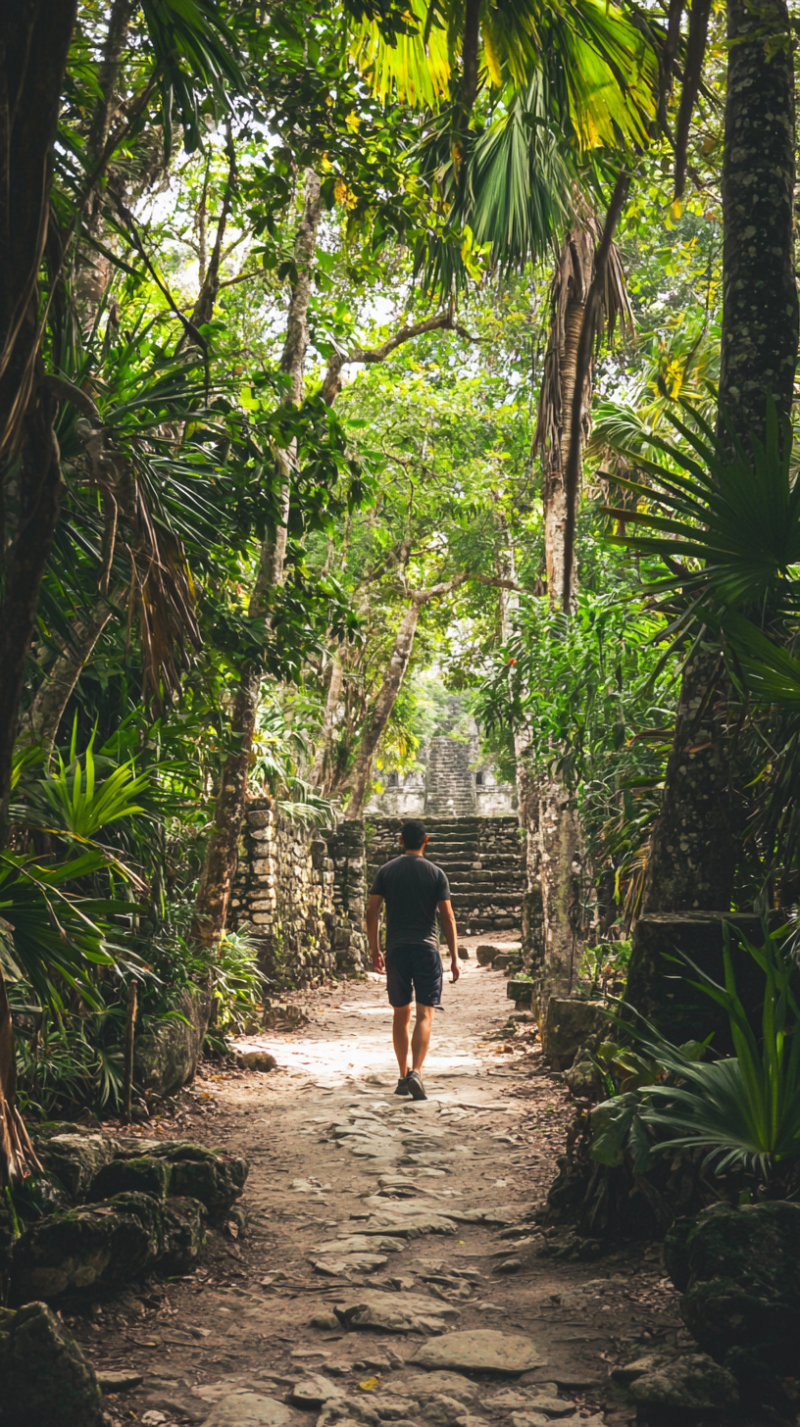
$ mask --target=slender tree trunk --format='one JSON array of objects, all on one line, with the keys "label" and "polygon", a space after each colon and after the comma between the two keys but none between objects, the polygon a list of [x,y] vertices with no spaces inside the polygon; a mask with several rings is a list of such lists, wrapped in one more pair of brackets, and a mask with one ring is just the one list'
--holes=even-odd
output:
[{"label": "slender tree trunk", "polygon": [[[728,0],[728,61],[722,191],[724,236],[720,404],[721,436],[730,427],[745,444],[764,433],[768,396],[774,400],[781,416],[790,414],[798,343],[798,306],[794,267],[792,206],[795,126],[792,37],[786,3],[772,0],[751,8],[743,0]],[[655,829],[643,899],[644,913],[701,910],[729,911],[733,894],[741,818],[734,801],[731,739],[727,727],[727,685],[716,651],[699,651],[684,672],[673,747],[668,762],[662,810]]]},{"label": "slender tree trunk", "polygon": [[[591,370],[577,393],[576,384],[579,346],[593,274],[597,229],[594,219],[588,216],[566,235],[556,266],[551,287],[551,319],[534,448],[542,451],[543,483],[542,488],[547,586],[551,609],[559,609],[565,584],[565,538],[568,510],[566,474],[574,425],[573,412],[575,401],[581,401],[581,444],[588,438],[591,402]],[[575,939],[576,870],[582,861],[582,836],[570,795],[557,778],[532,779],[528,773],[524,799],[536,822],[529,858],[531,878],[539,878],[538,899],[531,879],[531,901],[534,918],[538,918],[540,963],[536,970],[536,991],[539,1013],[543,1014],[550,994],[568,995],[572,988]],[[576,609],[577,565],[573,546],[570,584],[572,612]]]},{"label": "slender tree trunk", "polygon": [[[534,449],[542,452],[543,484],[542,489],[547,583],[552,607],[556,608],[564,585],[564,540],[567,518],[566,470],[569,457],[578,350],[588,294],[592,279],[597,225],[588,221],[574,226],[564,239],[551,286],[551,324],[544,368]],[[580,394],[583,440],[588,436],[591,383],[591,373]],[[577,571],[573,554],[572,588],[573,596],[577,586]]]},{"label": "slender tree trunk", "polygon": [[331,660],[325,706],[319,744],[310,775],[310,781],[313,786],[327,787],[329,755],[334,733],[337,708],[339,704],[343,686],[344,669],[338,649],[333,655]]},{"label": "slender tree trunk", "polygon": [[0,844],[5,833],[12,761],[25,666],[33,634],[41,580],[48,562],[58,515],[62,483],[58,447],[52,430],[58,404],[40,384],[44,372],[39,325],[39,268],[47,237],[54,143],[68,48],[75,20],[76,0],[53,0],[47,5],[19,4],[8,7],[0,25],[0,562]]},{"label": "slender tree trunk", "polygon": [[108,599],[99,596],[92,615],[88,618],[81,616],[74,621],[70,641],[58,656],[46,676],[24,718],[23,727],[31,742],[43,745],[48,758],[52,751],[65,710],[85,666],[92,654],[101,635],[115,614],[114,604],[125,597],[126,589],[120,588]]},{"label": "slender tree trunk", "polygon": [[379,694],[367,718],[353,769],[348,780],[351,791],[347,812],[348,819],[361,819],[369,788],[374,757],[381,737],[386,727],[407,671],[413,650],[414,641],[423,601],[417,598],[412,600],[402,620]]},{"label": "slender tree trunk", "polygon": [[[521,727],[515,727],[513,735],[518,820],[525,833],[525,893],[522,910],[522,944],[525,970],[540,979],[544,957],[544,935],[541,872],[540,789],[528,766],[532,740],[531,727],[527,722]],[[500,639],[505,645],[512,632],[512,611],[518,606],[518,594],[501,586],[498,590],[500,618]],[[501,516],[498,521],[504,540],[503,558],[498,564],[498,575],[516,584],[516,563],[513,543],[505,518]],[[509,669],[509,696],[513,701],[512,675]]]},{"label": "slender tree trunk", "polygon": [[[194,940],[205,946],[215,946],[225,928],[230,897],[237,866],[239,840],[246,799],[248,774],[262,683],[260,671],[252,666],[244,667],[233,701],[230,729],[232,748],[225,760],[194,911],[191,935]],[[303,399],[305,358],[308,341],[307,318],[310,294],[311,272],[322,205],[319,178],[310,170],[306,172],[304,211],[293,249],[298,277],[291,294],[284,347],[280,367],[291,378],[285,401],[299,406]],[[283,582],[294,451],[279,454],[282,468],[281,520],[272,538],[261,547],[258,575],[249,608],[250,618],[266,617],[269,593]]]}]

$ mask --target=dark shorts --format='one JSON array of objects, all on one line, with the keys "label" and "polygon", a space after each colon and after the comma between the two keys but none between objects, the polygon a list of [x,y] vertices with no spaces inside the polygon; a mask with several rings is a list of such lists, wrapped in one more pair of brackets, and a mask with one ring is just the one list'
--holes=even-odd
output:
[{"label": "dark shorts", "polygon": [[385,959],[388,997],[391,1005],[396,1008],[408,1006],[412,1001],[412,988],[418,1005],[440,1006],[443,981],[443,970],[441,957],[437,949],[426,943],[398,945],[387,952]]}]

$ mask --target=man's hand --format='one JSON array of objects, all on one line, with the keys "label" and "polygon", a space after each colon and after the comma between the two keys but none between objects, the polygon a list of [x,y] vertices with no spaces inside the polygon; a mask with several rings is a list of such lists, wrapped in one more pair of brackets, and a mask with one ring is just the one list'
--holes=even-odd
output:
[{"label": "man's hand", "polygon": [[382,973],[385,969],[385,960],[380,950],[372,950],[372,959],[373,969],[377,972]]},{"label": "man's hand", "polygon": [[456,957],[451,958],[451,964],[452,980],[454,984],[459,980],[460,974],[460,965]]}]

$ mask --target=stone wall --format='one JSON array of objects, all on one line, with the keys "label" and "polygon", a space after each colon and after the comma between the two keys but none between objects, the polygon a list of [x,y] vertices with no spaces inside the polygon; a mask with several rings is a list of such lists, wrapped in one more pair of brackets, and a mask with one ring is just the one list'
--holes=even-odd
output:
[{"label": "stone wall", "polygon": [[280,814],[271,798],[259,798],[248,803],[240,843],[238,872],[231,904],[230,923],[236,929],[247,927],[257,946],[261,967],[274,986],[313,986],[329,975],[359,974],[367,962],[364,930],[364,861],[363,824],[344,822],[331,832],[307,829]]}]

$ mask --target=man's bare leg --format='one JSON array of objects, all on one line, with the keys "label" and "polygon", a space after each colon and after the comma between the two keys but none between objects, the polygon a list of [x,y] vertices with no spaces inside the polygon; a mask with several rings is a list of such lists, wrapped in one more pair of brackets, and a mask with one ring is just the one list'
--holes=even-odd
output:
[{"label": "man's bare leg", "polygon": [[412,1070],[421,1071],[430,1045],[434,1007],[417,1004],[416,1012],[416,1022],[411,1042],[412,1060]]},{"label": "man's bare leg", "polygon": [[394,1008],[393,1021],[393,1044],[398,1063],[401,1078],[405,1078],[408,1074],[411,1043],[410,1025],[412,1008],[410,1004],[406,1007]]}]

